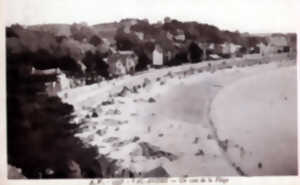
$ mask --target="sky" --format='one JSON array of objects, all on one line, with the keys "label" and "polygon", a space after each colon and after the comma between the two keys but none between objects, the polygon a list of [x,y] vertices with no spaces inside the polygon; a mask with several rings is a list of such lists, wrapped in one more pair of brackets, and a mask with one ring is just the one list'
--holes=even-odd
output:
[{"label": "sky", "polygon": [[214,25],[224,30],[236,31],[254,33],[287,32],[296,32],[299,24],[297,26],[297,8],[299,4],[297,0],[5,0],[6,20],[6,25],[17,23],[24,25],[55,23],[64,23],[85,22],[90,25],[108,22],[118,21],[125,18],[146,18],[151,22],[162,20],[167,16],[182,21],[195,21]]}]

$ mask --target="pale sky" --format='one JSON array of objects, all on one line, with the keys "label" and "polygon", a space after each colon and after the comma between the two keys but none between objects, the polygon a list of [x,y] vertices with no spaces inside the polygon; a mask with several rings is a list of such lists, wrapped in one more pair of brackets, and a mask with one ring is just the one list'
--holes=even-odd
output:
[{"label": "pale sky", "polygon": [[6,0],[6,25],[17,23],[25,25],[52,23],[64,23],[85,22],[90,25],[107,22],[118,21],[124,18],[147,18],[151,22],[155,22],[167,16],[183,21],[195,21],[215,25],[221,29],[225,29],[233,31],[238,30],[241,32],[262,33],[269,32],[296,32],[299,25],[300,20],[297,20],[297,14],[299,4],[297,0]]}]

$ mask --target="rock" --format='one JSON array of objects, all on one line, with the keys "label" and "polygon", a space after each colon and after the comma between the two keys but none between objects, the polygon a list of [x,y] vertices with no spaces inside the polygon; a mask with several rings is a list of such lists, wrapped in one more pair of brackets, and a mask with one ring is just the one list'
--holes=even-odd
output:
[{"label": "rock", "polygon": [[118,93],[117,92],[117,96],[125,97],[129,95],[129,94],[133,92],[126,86],[124,86],[122,90]]},{"label": "rock", "polygon": [[99,114],[103,112],[101,105],[98,105],[95,109],[95,111]]},{"label": "rock", "polygon": [[141,137],[136,136],[132,139],[132,142],[136,142],[141,139],[139,138]]},{"label": "rock", "polygon": [[165,135],[161,133],[157,136],[159,137],[163,137]]},{"label": "rock", "polygon": [[150,133],[151,131],[151,126],[148,126],[147,128],[147,132]]},{"label": "rock", "polygon": [[188,71],[188,73],[192,75],[193,74],[195,73],[195,68],[191,67],[190,68]]},{"label": "rock", "polygon": [[142,148],[138,146],[129,153],[130,157],[133,157],[142,156]]},{"label": "rock", "polygon": [[121,147],[125,145],[126,143],[122,141],[114,143],[113,142],[112,147]]},{"label": "rock", "polygon": [[157,101],[152,97],[151,96],[148,100],[149,103],[155,103]]},{"label": "rock", "polygon": [[102,136],[106,134],[107,133],[107,129],[109,128],[105,127],[104,129],[100,129],[95,132],[100,136]]},{"label": "rock", "polygon": [[103,142],[107,143],[111,143],[117,141],[119,141],[119,138],[117,137],[110,137],[103,140]]},{"label": "rock", "polygon": [[94,163],[100,176],[107,178],[115,177],[116,175],[116,173],[119,169],[119,167],[115,164],[119,161],[110,158],[104,155],[100,155],[100,156]]},{"label": "rock", "polygon": [[243,170],[238,166],[235,167],[237,168],[235,168],[238,173],[243,176],[247,175],[244,173],[246,172],[241,171]]},{"label": "rock", "polygon": [[114,104],[114,99],[111,98],[107,100],[102,102],[101,104],[104,106],[106,105],[110,105]]},{"label": "rock", "polygon": [[126,178],[133,178],[138,175],[135,174],[135,173],[128,169],[123,169],[121,173],[121,177]]},{"label": "rock", "polygon": [[171,161],[176,160],[178,157],[171,153],[160,150],[160,148],[154,145],[152,145],[146,142],[140,142],[139,145],[142,149],[142,155],[147,158],[151,158],[152,159],[164,157]]},{"label": "rock", "polygon": [[151,84],[151,80],[147,78],[145,78],[143,84],[143,88],[149,87]]},{"label": "rock", "polygon": [[175,77],[174,76],[172,72],[170,71],[165,75],[164,76],[171,78]]},{"label": "rock", "polygon": [[132,141],[133,140],[125,140],[123,141],[119,141],[112,144],[113,147],[122,147],[122,146],[130,144]]},{"label": "rock", "polygon": [[118,100],[118,103],[121,104],[125,104],[125,102],[120,100]]},{"label": "rock", "polygon": [[96,111],[94,109],[91,116],[94,117],[98,117],[98,115]]},{"label": "rock", "polygon": [[122,112],[118,109],[108,109],[110,110],[106,111],[105,115],[120,115],[121,113]]},{"label": "rock", "polygon": [[262,168],[262,163],[260,161],[258,164],[258,168]]},{"label": "rock", "polygon": [[244,147],[240,147],[240,157],[243,158],[244,157],[246,152],[245,151]]},{"label": "rock", "polygon": [[94,139],[94,135],[90,135],[86,138],[87,142],[92,142]]},{"label": "rock", "polygon": [[207,140],[213,139],[212,138],[212,137],[209,133],[207,136]]},{"label": "rock", "polygon": [[228,148],[228,141],[229,143],[228,139],[223,140],[225,141],[218,141],[219,146],[226,152]]},{"label": "rock", "polygon": [[160,85],[165,85],[165,81],[160,81]]},{"label": "rock", "polygon": [[116,126],[122,124],[121,120],[120,122],[119,120],[106,118],[106,120],[105,118],[102,122],[103,125],[112,126]]},{"label": "rock", "polygon": [[203,150],[199,149],[197,153],[195,153],[195,156],[201,156],[205,155]]},{"label": "rock", "polygon": [[168,173],[163,167],[160,166],[156,168],[151,170],[150,171],[143,174],[144,179],[145,178],[154,177],[158,178],[159,177],[170,177],[170,175]]},{"label": "rock", "polygon": [[123,120],[125,121],[119,121],[120,126],[122,124],[128,124],[130,122],[127,120]]},{"label": "rock", "polygon": [[137,116],[139,114],[136,113],[132,113],[129,115],[133,116]]},{"label": "rock", "polygon": [[67,173],[68,178],[82,178],[80,166],[78,163],[72,160],[70,160],[70,162],[69,160],[67,164],[68,170],[68,175]]},{"label": "rock", "polygon": [[137,94],[138,92],[138,88],[135,86],[133,86],[132,90],[132,94],[133,93]]},{"label": "rock", "polygon": [[196,137],[193,142],[193,144],[197,144],[199,140],[199,137]]}]

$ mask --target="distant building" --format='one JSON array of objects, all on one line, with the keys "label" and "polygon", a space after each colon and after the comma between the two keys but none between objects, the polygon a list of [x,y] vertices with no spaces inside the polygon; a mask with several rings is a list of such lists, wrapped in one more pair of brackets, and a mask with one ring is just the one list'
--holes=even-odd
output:
[{"label": "distant building", "polygon": [[208,50],[210,50],[210,48],[212,45],[205,42],[199,42],[198,45],[203,51],[203,54],[202,59],[205,60],[208,58]]},{"label": "distant building", "polygon": [[[217,44],[213,46],[215,53],[228,57],[235,57],[237,52],[238,52],[241,47],[242,46],[238,45],[228,42],[226,42],[222,44]],[[213,45],[209,46],[212,47],[212,46]]]},{"label": "distant building", "polygon": [[185,41],[186,37],[185,38],[185,34],[183,30],[177,29],[176,31],[177,33],[174,37],[175,41],[177,41],[181,42]]},{"label": "distant building", "polygon": [[271,47],[266,44],[265,44],[262,42],[261,42],[256,46],[259,48],[259,52],[261,56],[265,56],[271,54],[272,52],[272,51]]},{"label": "distant building", "polygon": [[161,46],[157,45],[155,45],[155,49],[154,49],[152,54],[153,64],[155,66],[162,66],[163,64],[163,57],[164,59],[163,52],[163,48],[162,50]]},{"label": "distant building", "polygon": [[271,35],[273,36],[269,37],[269,47],[273,48],[272,49],[273,54],[274,53],[278,53],[287,52],[286,50],[289,50],[286,48],[289,48],[288,43],[288,41],[286,37],[282,35]]},{"label": "distant building", "polygon": [[130,25],[126,25],[123,29],[124,33],[129,34],[131,31],[131,26]]},{"label": "distant building", "polygon": [[32,74],[39,77],[43,81],[44,81],[46,88],[46,92],[49,96],[53,96],[57,95],[57,93],[63,90],[71,88],[70,87],[70,79],[68,79],[65,73],[64,73],[59,69],[58,68],[54,69],[41,70],[35,69],[33,66],[32,70]]},{"label": "distant building", "polygon": [[288,41],[288,40],[285,36],[281,35],[273,35],[268,38],[268,43],[266,44],[262,42],[257,45],[257,46],[259,49],[259,54],[263,56],[270,55],[274,54],[279,53],[289,52],[290,51],[290,47]]},{"label": "distant building", "polygon": [[144,40],[144,33],[142,32],[135,32],[135,34],[139,39],[140,40]]},{"label": "distant building", "polygon": [[134,74],[135,72],[135,68],[137,64],[138,58],[136,54],[132,51],[117,51],[110,56],[108,57],[107,62],[109,66],[109,72],[112,77],[115,76],[122,76],[126,74]]},{"label": "distant building", "polygon": [[169,40],[173,40],[174,36],[169,32],[168,33],[167,31],[166,36]]}]

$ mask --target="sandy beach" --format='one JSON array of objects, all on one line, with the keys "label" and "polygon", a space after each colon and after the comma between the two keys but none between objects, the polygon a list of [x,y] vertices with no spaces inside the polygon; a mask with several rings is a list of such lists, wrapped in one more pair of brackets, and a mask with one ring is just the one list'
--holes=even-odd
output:
[{"label": "sandy beach", "polygon": [[129,76],[103,84],[90,86],[93,91],[87,89],[78,99],[72,99],[73,90],[65,101],[72,103],[76,107],[77,120],[86,122],[78,136],[87,143],[98,146],[100,153],[116,160],[117,164],[123,168],[142,174],[161,166],[171,177],[202,176],[271,175],[295,175],[297,167],[297,154],[296,89],[296,64],[287,65],[282,62],[271,62],[273,63],[238,67],[234,66],[219,70],[213,67],[205,71],[199,70],[190,66],[186,67],[187,71],[181,73],[175,69],[167,69],[155,70],[135,76]]}]

